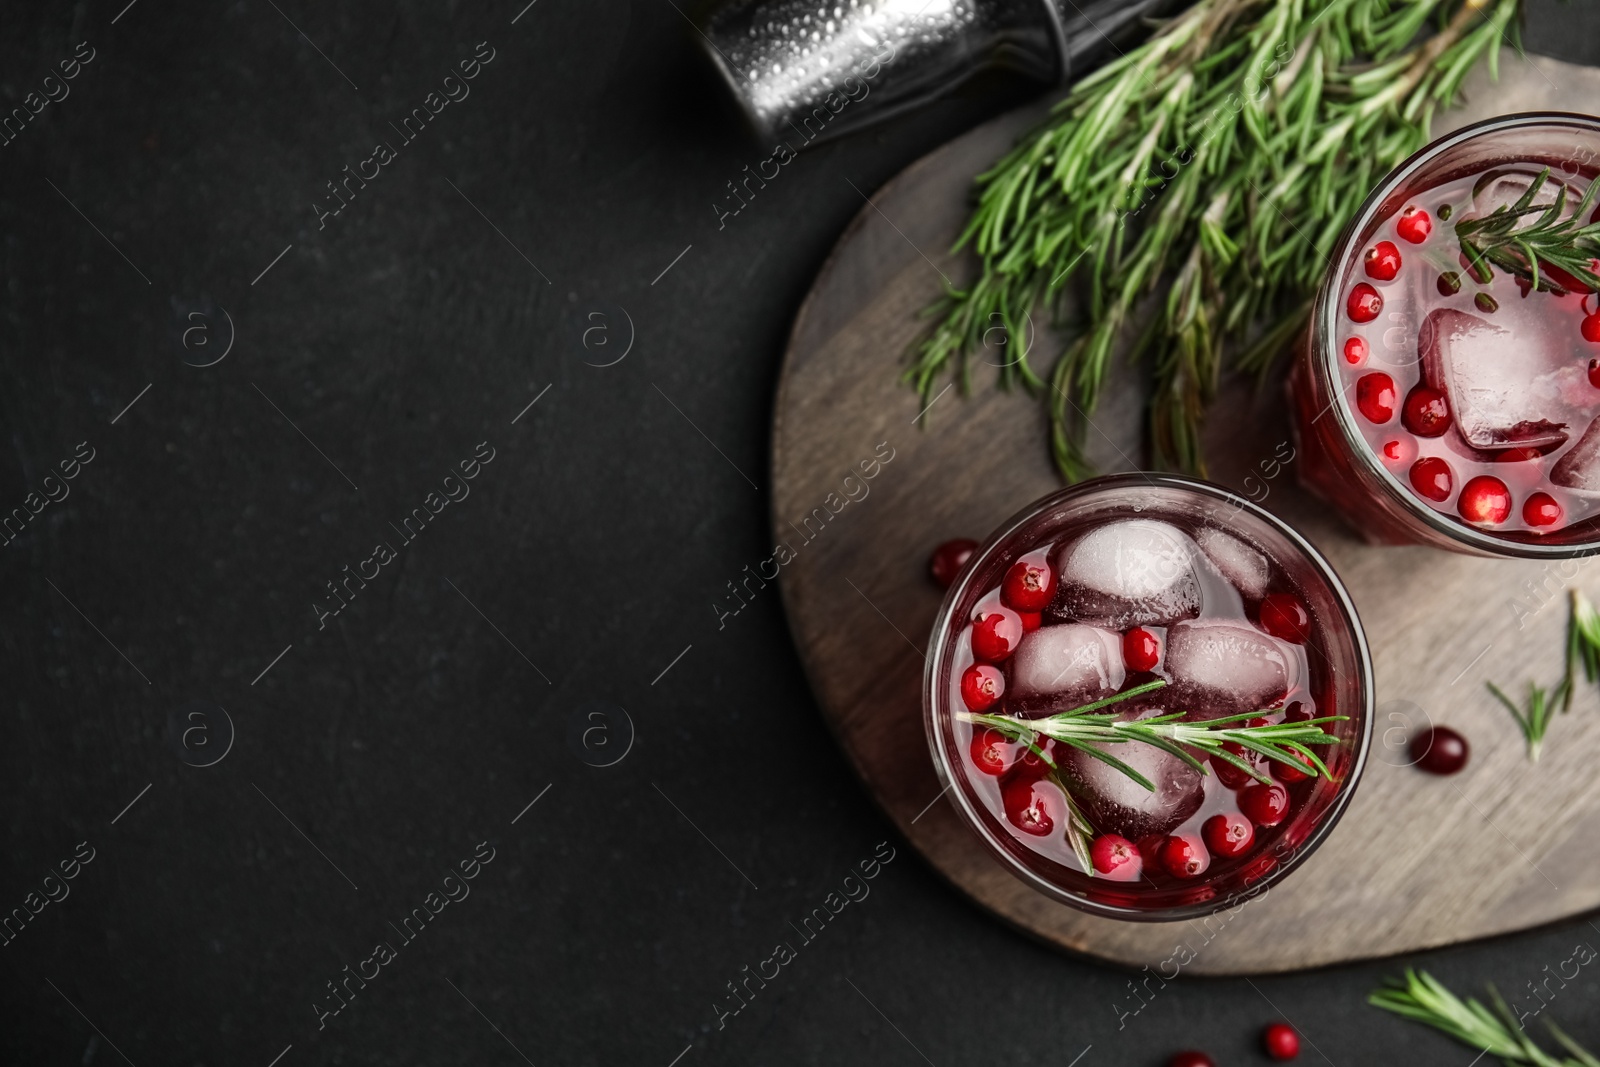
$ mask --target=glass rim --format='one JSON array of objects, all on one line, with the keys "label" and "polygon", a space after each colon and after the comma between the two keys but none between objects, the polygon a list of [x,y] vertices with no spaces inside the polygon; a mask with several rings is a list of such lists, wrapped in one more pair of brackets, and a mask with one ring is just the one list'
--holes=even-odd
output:
[{"label": "glass rim", "polygon": [[[1059,489],[1030,503],[1007,519],[973,553],[957,581],[951,584],[936,616],[924,673],[923,718],[936,772],[946,791],[953,794],[960,818],[1007,870],[1040,894],[1084,913],[1106,918],[1140,922],[1184,921],[1219,912],[1261,896],[1304,862],[1322,843],[1344,813],[1364,771],[1373,731],[1376,699],[1369,645],[1352,599],[1329,562],[1316,547],[1288,523],[1258,505],[1214,483],[1170,474],[1138,471],[1102,476]],[[1332,596],[1355,654],[1361,709],[1359,728],[1350,768],[1318,824],[1294,847],[1293,853],[1248,888],[1190,904],[1144,909],[1116,905],[1073,894],[1035,872],[996,841],[956,778],[951,753],[947,751],[936,704],[945,704],[944,719],[954,716],[938,676],[956,633],[950,622],[978,572],[998,548],[1035,517],[1070,500],[1111,491],[1145,486],[1177,490],[1228,503],[1250,514],[1280,535],[1302,556]]]},{"label": "glass rim", "polygon": [[1384,493],[1431,530],[1481,555],[1548,560],[1575,558],[1600,553],[1600,531],[1591,539],[1565,544],[1513,540],[1478,529],[1423,504],[1374,454],[1345,402],[1344,391],[1333,375],[1334,342],[1339,326],[1337,290],[1362,233],[1390,192],[1446,151],[1477,138],[1501,132],[1539,126],[1578,128],[1600,137],[1600,117],[1573,112],[1543,111],[1496,116],[1461,128],[1432,141],[1396,167],[1374,187],[1340,235],[1329,258],[1330,268],[1313,302],[1310,368],[1325,391],[1346,447],[1358,467],[1375,480]]}]

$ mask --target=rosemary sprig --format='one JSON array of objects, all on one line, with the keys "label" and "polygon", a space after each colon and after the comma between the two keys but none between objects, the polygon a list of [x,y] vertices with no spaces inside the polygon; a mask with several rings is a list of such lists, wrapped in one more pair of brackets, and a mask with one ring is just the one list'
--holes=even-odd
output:
[{"label": "rosemary sprig", "polygon": [[[1456,221],[1455,233],[1475,278],[1484,283],[1491,279],[1493,265],[1529,282],[1532,288],[1555,292],[1566,291],[1541,271],[1541,263],[1561,269],[1591,289],[1600,291],[1600,276],[1593,271],[1591,261],[1600,257],[1600,222],[1586,223],[1600,191],[1600,181],[1591,182],[1572,215],[1563,218],[1567,197],[1567,185],[1559,182],[1556,198],[1548,207],[1534,207],[1534,200],[1551,173],[1546,166],[1513,206],[1502,205],[1488,215]],[[1539,216],[1533,223],[1518,227],[1530,214]]]},{"label": "rosemary sprig", "polygon": [[1569,1055],[1558,1059],[1535,1044],[1491,985],[1488,989],[1491,1008],[1474,999],[1461,1000],[1430,974],[1407,969],[1403,979],[1393,979],[1369,996],[1369,1004],[1442,1031],[1467,1046],[1497,1056],[1504,1064],[1540,1067],[1600,1067],[1600,1060],[1582,1048],[1552,1022],[1545,1022],[1553,1037]]},{"label": "rosemary sprig", "polygon": [[[1567,682],[1564,678],[1553,690],[1547,690],[1530,682],[1526,709],[1519,708],[1503,691],[1492,682],[1486,683],[1488,689],[1510,712],[1525,736],[1528,756],[1531,761],[1537,762],[1540,756],[1543,740],[1550,721],[1557,710],[1565,712],[1569,704],[1565,695],[1569,691]],[[1557,703],[1562,705],[1558,710]]]},{"label": "rosemary sprig", "polygon": [[1090,853],[1090,844],[1097,831],[1084,814],[1070,791],[1054,769],[1054,762],[1041,752],[1040,753],[1053,768],[1048,777],[1058,788],[1065,803],[1067,816],[1065,829],[1065,836],[1084,872],[1092,877],[1095,871]]},{"label": "rosemary sprig", "polygon": [[1337,738],[1322,729],[1322,724],[1343,721],[1347,716],[1328,716],[1297,722],[1249,726],[1233,725],[1261,715],[1263,711],[1249,711],[1198,722],[1182,722],[1184,711],[1129,721],[1118,721],[1118,713],[1099,710],[1162,688],[1168,683],[1158,679],[1083,706],[1036,719],[985,713],[962,713],[966,722],[994,729],[1010,739],[1022,741],[1054,768],[1055,764],[1036,743],[1043,736],[1078,750],[1113,767],[1151,792],[1156,787],[1148,778],[1106,750],[1106,746],[1134,742],[1151,745],[1178,758],[1205,774],[1208,767],[1190,749],[1233,765],[1261,782],[1270,783],[1271,779],[1253,765],[1224,747],[1229,741],[1263,757],[1332,779],[1331,771],[1308,746],[1340,743]]},{"label": "rosemary sprig", "polygon": [[1585,678],[1590,684],[1600,680],[1600,613],[1584,594],[1574,587],[1569,592],[1570,606],[1565,649],[1563,678],[1552,690],[1530,684],[1526,708],[1520,708],[1493,683],[1486,683],[1489,690],[1510,712],[1525,736],[1529,759],[1537,763],[1549,724],[1557,710],[1563,713],[1569,712],[1577,681],[1577,667],[1581,663]]},{"label": "rosemary sprig", "polygon": [[928,309],[937,322],[916,349],[904,378],[930,400],[948,375],[970,391],[971,360],[995,325],[1022,339],[1031,310],[1041,305],[1061,313],[1067,288],[1084,282],[1086,319],[1045,380],[1024,355],[1004,361],[998,382],[1048,393],[1052,450],[1058,470],[1070,481],[1091,473],[1082,446],[1116,348],[1127,341],[1130,361],[1155,356],[1150,432],[1156,466],[1203,472],[1199,428],[1229,352],[1235,367],[1262,373],[1302,326],[1338,233],[1377,179],[1427,142],[1434,109],[1451,104],[1469,70],[1485,55],[1493,68],[1504,33],[1515,35],[1520,0],[1199,0],[1139,46],[1077,84],[1048,120],[977,180],[978,203],[956,247],[971,247],[980,259],[978,277]]}]

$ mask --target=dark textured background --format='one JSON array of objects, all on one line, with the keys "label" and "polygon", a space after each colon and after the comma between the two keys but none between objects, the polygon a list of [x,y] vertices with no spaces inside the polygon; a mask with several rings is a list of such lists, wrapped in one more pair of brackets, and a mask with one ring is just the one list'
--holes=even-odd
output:
[{"label": "dark textured background", "polygon": [[[1187,1043],[1250,1063],[1259,1026],[1283,1014],[1304,1028],[1309,1062],[1463,1064],[1472,1053],[1365,1007],[1364,994],[1405,960],[1258,981],[1179,979],[1118,1031],[1128,975],[1038,948],[954,895],[906,849],[751,1005],[719,1031],[712,1003],[891,833],[845,765],[815,714],[774,593],[717,631],[711,602],[769,543],[765,485],[770,407],[783,337],[812,276],[865,190],[1026,91],[997,77],[885,129],[809,152],[723,232],[710,206],[743,165],[759,159],[669,1],[541,0],[511,25],[522,3],[177,3],[68,5],[7,4],[0,18],[0,103],[12,108],[84,39],[98,52],[58,102],[0,151],[4,271],[1,510],[15,507],[85,440],[97,456],[0,557],[6,699],[0,909],[10,911],[84,840],[97,855],[0,955],[0,1061],[23,1064],[246,1064],[383,1064],[867,1064],[1071,1063],[1152,1064]],[[323,231],[310,205],[483,40],[497,51],[465,101],[452,105]],[[379,540],[485,440],[496,459],[322,632],[310,604]],[[1515,992],[1600,932],[1585,921],[1420,959],[1462,990],[1489,980]],[[495,860],[320,1032],[314,1003],[345,964],[353,966],[485,839]],[[1529,47],[1568,60],[1600,62],[1596,7],[1535,2]],[[237,735],[225,759],[205,769],[185,764],[175,712],[194,699],[224,707]],[[637,738],[615,767],[587,766],[568,727],[609,721],[614,754],[625,746],[622,717],[586,718],[604,705],[626,708]],[[1600,984],[1587,972],[1550,1007],[1580,1038],[1600,1044]],[[214,711],[188,750],[217,753],[228,730]]]}]

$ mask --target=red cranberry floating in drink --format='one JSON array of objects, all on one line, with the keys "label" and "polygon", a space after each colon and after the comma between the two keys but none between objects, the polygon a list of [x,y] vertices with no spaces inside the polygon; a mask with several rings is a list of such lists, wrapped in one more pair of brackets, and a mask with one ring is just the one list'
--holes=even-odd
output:
[{"label": "red cranberry floating in drink", "polygon": [[983,773],[998,777],[1008,769],[1008,744],[1004,736],[995,730],[986,728],[975,731],[972,738],[969,751],[973,766]]},{"label": "red cranberry floating in drink", "polygon": [[1002,784],[1001,795],[1005,813],[1012,825],[1025,833],[1038,837],[1050,835],[1056,822],[1053,811],[1057,804],[1057,795],[1051,794],[1055,787],[1049,783],[1026,779],[1015,779]]},{"label": "red cranberry floating in drink", "polygon": [[1042,614],[1039,612],[1019,612],[1019,616],[1021,620],[1023,632],[1028,633],[1033,631],[1039,629],[1042,624]]},{"label": "red cranberry floating in drink", "polygon": [[1439,775],[1453,775],[1465,766],[1469,758],[1470,748],[1465,738],[1455,730],[1442,726],[1437,726],[1418,733],[1410,742],[1409,753],[1414,764],[1424,770]]},{"label": "red cranberry floating in drink", "polygon": [[1269,1025],[1263,1030],[1262,1041],[1264,1050],[1271,1059],[1281,1061],[1296,1059],[1300,1050],[1300,1040],[1296,1031],[1288,1023],[1278,1022]]},{"label": "red cranberry floating in drink", "polygon": [[1478,525],[1498,525],[1506,521],[1512,511],[1512,501],[1510,493],[1504,482],[1492,476],[1480,475],[1469,480],[1463,488],[1458,501],[1458,511],[1466,521]]},{"label": "red cranberry floating in drink", "polygon": [[1002,600],[1009,607],[1017,611],[1040,612],[1050,604],[1056,590],[1056,576],[1047,563],[1025,560],[1020,560],[1009,569],[1002,584]]},{"label": "red cranberry floating in drink", "polygon": [[[1559,248],[1584,224],[1574,210],[1600,178],[1600,120],[1582,116],[1525,116],[1492,121],[1442,138],[1388,176],[1362,205],[1331,261],[1291,383],[1298,430],[1296,473],[1374,542],[1429,544],[1482,554],[1554,559],[1588,554],[1600,547],[1600,300],[1571,272],[1540,257],[1537,285],[1515,235],[1538,220]],[[1537,211],[1513,229],[1484,229],[1483,221],[1526,196]],[[1383,374],[1394,387],[1396,419],[1388,417],[1387,390],[1372,375]],[[1562,168],[1551,160],[1585,160]]]},{"label": "red cranberry floating in drink", "polygon": [[1396,233],[1405,240],[1414,244],[1421,244],[1427,239],[1432,227],[1431,218],[1426,211],[1416,207],[1410,207],[1403,212],[1396,224]]},{"label": "red cranberry floating in drink", "polygon": [[1347,304],[1347,311],[1350,319],[1358,323],[1367,323],[1377,318],[1383,307],[1383,298],[1373,286],[1365,282],[1357,284],[1351,291]]},{"label": "red cranberry floating in drink", "polygon": [[1411,484],[1420,495],[1436,502],[1442,502],[1448,499],[1453,489],[1453,476],[1448,463],[1441,458],[1432,456],[1420,459],[1412,465],[1409,475]]},{"label": "red cranberry floating in drink", "polygon": [[1168,874],[1181,879],[1193,879],[1204,873],[1210,863],[1210,856],[1203,842],[1194,835],[1169,836],[1162,841],[1159,853],[1162,865]]},{"label": "red cranberry floating in drink", "polygon": [[955,539],[941,543],[936,547],[930,558],[929,571],[932,578],[942,588],[947,588],[952,585],[971,555],[978,548],[977,542],[967,539]]},{"label": "red cranberry floating in drink", "polygon": [[1004,675],[995,667],[985,664],[973,664],[962,673],[960,684],[961,697],[967,708],[974,712],[985,711],[997,702],[1005,689]]},{"label": "red cranberry floating in drink", "polygon": [[1022,620],[1016,612],[1004,607],[991,607],[982,610],[975,620],[971,639],[973,652],[978,659],[992,663],[998,663],[1008,659],[1020,643],[1024,632]]},{"label": "red cranberry floating in drink", "polygon": [[1272,761],[1271,772],[1273,777],[1285,784],[1292,784],[1306,780],[1316,774],[1315,768],[1308,762],[1301,759],[1294,763],[1289,763],[1278,761]]},{"label": "red cranberry floating in drink", "polygon": [[1402,261],[1399,250],[1392,241],[1379,241],[1365,254],[1364,263],[1367,276],[1379,281],[1392,281],[1399,273]]},{"label": "red cranberry floating in drink", "polygon": [[1257,783],[1246,787],[1239,795],[1239,810],[1258,827],[1273,827],[1283,820],[1289,808],[1290,797],[1282,785]]},{"label": "red cranberry floating in drink", "polygon": [[1235,813],[1219,813],[1208,818],[1202,826],[1202,837],[1207,848],[1215,855],[1231,858],[1241,855],[1250,848],[1254,838],[1254,828],[1249,820]]},{"label": "red cranberry floating in drink", "polygon": [[1097,873],[1118,881],[1136,881],[1140,876],[1144,862],[1136,845],[1127,838],[1114,834],[1104,834],[1094,840],[1090,849],[1091,861]]},{"label": "red cranberry floating in drink", "polygon": [[1543,492],[1535,492],[1528,497],[1524,503],[1522,511],[1524,521],[1529,527],[1538,528],[1555,526],[1561,523],[1563,515],[1562,507],[1550,494]]},{"label": "red cranberry floating in drink", "polygon": [[1263,598],[1259,612],[1259,619],[1263,629],[1276,638],[1304,645],[1309,639],[1311,631],[1311,620],[1305,605],[1292,593],[1275,593]]},{"label": "red cranberry floating in drink", "polygon": [[[1040,891],[1085,911],[1177,918],[1216,910],[1240,891],[1274,882],[1319,840],[1357,779],[1370,716],[1369,672],[1348,598],[1312,549],[1277,520],[1225,490],[1165,475],[1099,479],[1046,498],[1006,527],[1007,532],[967,564],[960,595],[947,604],[930,647],[929,726],[941,774],[956,789],[956,809],[998,858]],[[1272,761],[1223,731],[1279,730],[1290,708],[1344,718],[1304,726],[1299,738],[1334,741],[1319,748],[1331,771],[1292,786],[1266,785],[1224,758],[1226,753],[1270,783]],[[1050,595],[1035,627],[1015,605],[1047,588]],[[1258,822],[1246,797],[1268,787],[1278,803]],[[1202,769],[1170,750],[1173,743],[1202,756]],[[1287,840],[1291,859],[1263,866]],[[1098,715],[1062,716],[1096,702]]]},{"label": "red cranberry floating in drink", "polygon": [[1376,425],[1385,424],[1393,418],[1397,401],[1397,395],[1394,380],[1389,374],[1382,372],[1372,372],[1361,377],[1356,383],[1357,406],[1367,420]]},{"label": "red cranberry floating in drink", "polygon": [[1151,631],[1142,627],[1136,627],[1123,636],[1123,651],[1124,661],[1129,671],[1148,672],[1154,670],[1160,660],[1161,651],[1159,638]]},{"label": "red cranberry floating in drink", "polygon": [[1443,393],[1429,387],[1418,385],[1408,393],[1402,410],[1402,422],[1405,428],[1417,436],[1431,438],[1440,436],[1446,432],[1450,425],[1450,415],[1448,405]]}]

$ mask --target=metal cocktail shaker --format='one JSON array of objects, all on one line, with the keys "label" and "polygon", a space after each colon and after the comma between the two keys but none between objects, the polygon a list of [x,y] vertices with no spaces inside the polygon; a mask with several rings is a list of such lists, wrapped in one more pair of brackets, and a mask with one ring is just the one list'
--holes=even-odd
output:
[{"label": "metal cocktail shaker", "polygon": [[1043,84],[1061,84],[1101,63],[1137,32],[1141,19],[1182,5],[1172,0],[1068,0],[726,0],[697,23],[702,38],[760,135],[771,138],[790,128],[809,141],[864,127],[939,96],[982,68],[1005,67]]}]

